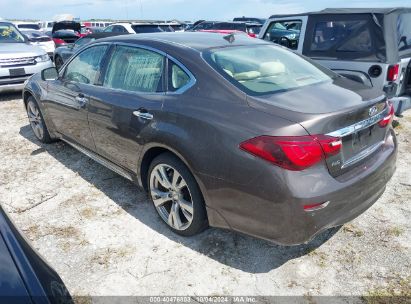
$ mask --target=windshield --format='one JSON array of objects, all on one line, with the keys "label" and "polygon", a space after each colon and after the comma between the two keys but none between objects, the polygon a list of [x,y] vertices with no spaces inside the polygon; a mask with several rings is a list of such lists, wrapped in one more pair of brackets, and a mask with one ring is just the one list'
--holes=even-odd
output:
[{"label": "windshield", "polygon": [[75,47],[77,48],[85,45],[95,40],[95,38],[87,37],[85,37],[80,39],[75,42]]},{"label": "windshield", "polygon": [[25,41],[24,37],[22,35],[17,29],[16,27],[8,23],[1,23],[0,21],[0,43],[24,43]]},{"label": "windshield", "polygon": [[331,76],[301,57],[291,52],[275,46],[267,45],[259,45],[257,46],[240,46],[215,49],[205,54],[206,59],[222,75],[238,87],[250,95],[260,95],[300,88],[305,86],[312,85],[331,80]]}]

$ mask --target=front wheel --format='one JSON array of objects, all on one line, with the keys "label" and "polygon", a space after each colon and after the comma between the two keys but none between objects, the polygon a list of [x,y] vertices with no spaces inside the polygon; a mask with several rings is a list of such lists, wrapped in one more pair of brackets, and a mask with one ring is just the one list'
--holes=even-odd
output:
[{"label": "front wheel", "polygon": [[44,143],[48,143],[52,142],[52,140],[49,133],[44,121],[44,119],[36,101],[33,97],[29,97],[27,103],[27,113],[30,124],[31,127],[36,137],[40,142]]},{"label": "front wheel", "polygon": [[191,236],[199,233],[208,227],[208,223],[206,213],[203,197],[194,177],[186,166],[178,158],[171,154],[167,153],[160,155],[153,160],[149,169],[148,179],[149,193],[152,201],[158,213],[163,221],[176,233],[185,236]]}]

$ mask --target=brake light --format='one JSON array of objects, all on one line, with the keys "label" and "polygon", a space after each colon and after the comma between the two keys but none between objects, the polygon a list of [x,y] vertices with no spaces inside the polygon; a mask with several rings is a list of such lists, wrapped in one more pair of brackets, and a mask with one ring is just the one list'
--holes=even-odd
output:
[{"label": "brake light", "polygon": [[257,35],[254,33],[248,33],[249,37],[256,38],[257,38]]},{"label": "brake light", "polygon": [[54,40],[55,44],[58,44],[63,45],[67,43],[63,40],[58,38],[53,38],[53,42]]},{"label": "brake light", "polygon": [[240,148],[251,154],[261,158],[273,164],[292,171],[300,171],[312,166],[322,160],[332,155],[338,154],[341,149],[342,145],[341,139],[324,135],[316,135],[312,136],[309,135],[305,136],[294,136],[284,137],[262,136],[256,137],[241,143]]},{"label": "brake light", "polygon": [[384,128],[385,127],[391,122],[394,116],[394,107],[392,103],[390,101],[388,104],[389,110],[388,114],[381,120],[379,122],[379,126]]},{"label": "brake light", "polygon": [[387,80],[390,81],[396,81],[398,79],[399,71],[399,64],[397,64],[395,65],[389,66],[387,74]]}]

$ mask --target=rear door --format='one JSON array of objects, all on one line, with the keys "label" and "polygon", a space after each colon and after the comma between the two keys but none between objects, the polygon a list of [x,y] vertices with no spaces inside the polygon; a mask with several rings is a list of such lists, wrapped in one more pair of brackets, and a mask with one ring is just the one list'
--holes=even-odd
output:
[{"label": "rear door", "polygon": [[290,16],[288,17],[274,18],[268,20],[264,25],[259,34],[259,38],[279,44],[287,47],[301,54],[303,50],[303,43],[306,31],[308,16]]},{"label": "rear door", "polygon": [[102,77],[99,90],[95,92],[90,101],[89,122],[92,134],[99,154],[120,166],[135,172],[140,150],[148,135],[155,132],[160,117],[164,96],[165,53],[145,48],[118,44],[114,49],[106,65],[104,76]]},{"label": "rear door", "polygon": [[100,74],[102,62],[105,54],[109,47],[108,43],[101,45],[89,47],[78,54],[65,66],[64,70],[60,72],[60,76],[57,80],[48,82],[48,92],[45,101],[49,116],[59,133],[63,134],[66,138],[87,148],[94,150],[94,144],[89,127],[87,116],[89,107],[90,97],[96,89],[96,82]]}]

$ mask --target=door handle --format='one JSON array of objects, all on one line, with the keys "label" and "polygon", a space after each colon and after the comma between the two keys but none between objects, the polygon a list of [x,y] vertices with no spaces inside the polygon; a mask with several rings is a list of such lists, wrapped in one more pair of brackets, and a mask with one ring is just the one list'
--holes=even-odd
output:
[{"label": "door handle", "polygon": [[88,98],[84,96],[84,95],[80,93],[75,99],[78,103],[80,107],[84,107],[87,104]]},{"label": "door handle", "polygon": [[154,116],[153,115],[153,114],[146,112],[148,111],[144,109],[140,109],[135,111],[134,110],[133,115],[138,117],[141,118],[148,120],[152,120]]}]

